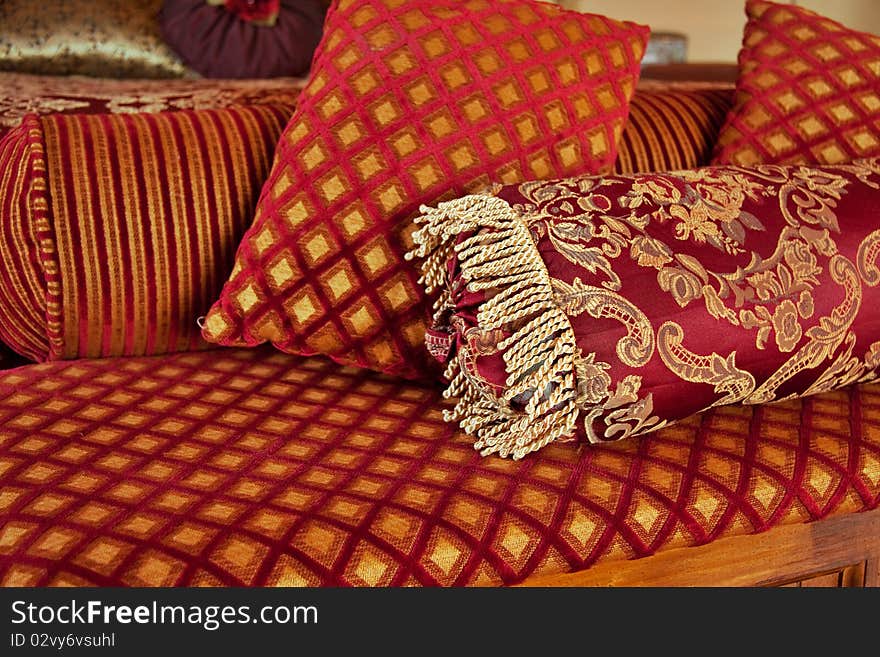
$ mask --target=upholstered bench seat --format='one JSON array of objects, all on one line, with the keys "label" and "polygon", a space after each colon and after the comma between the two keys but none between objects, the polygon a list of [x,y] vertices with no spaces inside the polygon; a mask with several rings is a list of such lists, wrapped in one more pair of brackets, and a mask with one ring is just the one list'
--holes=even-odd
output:
[{"label": "upholstered bench seat", "polygon": [[26,366],[0,373],[0,581],[6,585],[422,585],[515,584],[527,578],[585,569],[598,563],[638,558],[667,550],[873,508],[880,502],[880,386],[865,386],[771,406],[723,408],[708,412],[644,438],[603,446],[556,445],[517,462],[477,455],[469,438],[442,420],[443,403],[438,389],[339,366],[323,359],[303,359],[266,350],[218,350],[147,358],[69,361]]}]

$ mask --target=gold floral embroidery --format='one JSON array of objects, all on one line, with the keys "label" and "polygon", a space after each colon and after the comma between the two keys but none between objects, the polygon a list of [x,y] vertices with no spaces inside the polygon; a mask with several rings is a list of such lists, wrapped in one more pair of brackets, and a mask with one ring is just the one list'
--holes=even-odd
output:
[{"label": "gold floral embroidery", "polygon": [[[478,436],[477,448],[518,458],[554,440],[571,440],[578,426],[589,442],[614,440],[654,430],[676,419],[657,412],[657,372],[642,376],[656,353],[664,368],[680,380],[712,387],[708,405],[769,402],[876,379],[880,365],[880,341],[872,342],[861,355],[853,325],[864,302],[864,289],[880,285],[880,230],[872,231],[855,248],[838,219],[838,209],[855,182],[880,190],[880,158],[826,168],[763,166],[750,170],[727,167],[649,176],[586,178],[520,184],[516,189],[523,202],[511,205],[496,197],[472,196],[425,209],[415,237],[427,285],[443,289],[437,312],[455,313],[455,290],[449,287],[452,258],[469,291],[485,293],[473,326],[458,330],[466,339],[446,372],[451,382],[446,394],[460,398],[452,417]],[[661,315],[657,328],[626,285],[634,267],[656,273],[657,290],[698,322],[702,335],[688,337],[685,324]],[[614,344],[596,344],[604,356],[580,347],[572,324],[582,315],[617,322],[624,331]],[[713,321],[726,331],[751,332],[755,347],[699,353],[686,345],[706,344],[705,330]],[[756,350],[776,353],[776,369],[759,377],[750,369]],[[479,359],[503,357],[507,381],[486,380]],[[550,274],[545,258],[556,258],[565,274],[566,280]],[[696,257],[707,249],[716,249],[723,258]],[[768,245],[766,220],[777,233]],[[711,268],[713,262],[730,263],[727,270]],[[643,294],[636,297],[646,304],[653,297]]]},{"label": "gold floral embroidery", "polygon": [[836,254],[830,261],[829,270],[833,281],[844,287],[844,299],[829,315],[820,319],[818,323],[805,332],[808,341],[785,363],[778,369],[753,393],[746,399],[745,403],[762,403],[772,401],[775,397],[776,390],[783,384],[804,370],[816,368],[824,361],[832,356],[834,352],[846,338],[848,329],[852,324],[860,307],[862,295],[855,266],[848,259]]},{"label": "gold floral embroidery", "polygon": [[672,261],[673,257],[673,253],[671,249],[660,240],[644,235],[636,235],[632,240],[630,250],[630,255],[640,266],[647,267],[661,268],[666,264]]},{"label": "gold floral embroidery", "polygon": [[877,265],[877,260],[880,255],[880,230],[876,230],[871,233],[861,242],[857,256],[857,264],[858,270],[863,281],[868,285],[873,287],[880,283],[880,269]]},{"label": "gold floral embroidery", "polygon": [[0,133],[19,124],[23,116],[30,113],[72,112],[79,111],[120,113],[153,112],[184,109],[201,109],[225,107],[235,105],[276,103],[293,104],[305,81],[297,78],[285,78],[257,80],[141,80],[98,78],[75,76],[46,76],[0,72]]},{"label": "gold floral embroidery", "polygon": [[552,277],[550,281],[554,293],[553,302],[570,317],[575,317],[584,312],[597,319],[606,318],[617,320],[625,327],[627,334],[617,344],[616,350],[618,358],[630,367],[639,367],[647,363],[654,354],[654,338],[652,326],[642,311],[628,300],[616,293],[597,287],[584,284],[580,278],[575,278],[571,285]]},{"label": "gold floral embroidery", "polygon": [[792,351],[800,340],[802,336],[802,329],[799,320],[799,315],[796,305],[789,299],[785,299],[777,306],[771,321],[775,330],[776,344],[780,351],[784,353]]},{"label": "gold floral embroidery", "polygon": [[665,322],[658,331],[658,351],[666,367],[683,380],[713,385],[715,392],[724,395],[711,406],[733,403],[743,400],[755,390],[755,379],[751,374],[738,368],[735,363],[736,352],[731,352],[726,358],[714,352],[708,356],[701,356],[686,349],[682,344],[684,332],[681,326],[674,322]]}]

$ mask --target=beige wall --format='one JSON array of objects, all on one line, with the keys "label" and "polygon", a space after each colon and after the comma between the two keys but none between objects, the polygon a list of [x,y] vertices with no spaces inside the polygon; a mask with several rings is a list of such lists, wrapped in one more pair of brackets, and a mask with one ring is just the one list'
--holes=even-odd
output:
[{"label": "beige wall", "polygon": [[[744,0],[562,0],[559,4],[569,7],[622,19],[627,19],[650,25],[654,30],[684,32],[689,38],[688,52],[690,61],[734,61],[740,46],[744,21]],[[796,4],[813,9],[850,27],[880,35],[880,0],[799,0]]]}]

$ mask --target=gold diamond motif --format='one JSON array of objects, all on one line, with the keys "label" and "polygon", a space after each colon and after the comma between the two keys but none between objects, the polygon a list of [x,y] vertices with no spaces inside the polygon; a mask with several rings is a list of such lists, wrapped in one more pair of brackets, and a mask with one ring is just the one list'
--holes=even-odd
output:
[{"label": "gold diamond motif", "polygon": [[819,147],[818,152],[823,161],[829,164],[839,164],[846,161],[847,156],[837,144],[832,143]]},{"label": "gold diamond motif", "polygon": [[328,239],[327,235],[323,232],[316,232],[305,239],[304,245],[305,251],[308,255],[312,263],[316,263],[328,255],[331,249],[331,243]]},{"label": "gold diamond motif", "polygon": [[296,197],[289,205],[282,209],[282,215],[286,223],[291,229],[295,229],[309,218],[310,214],[308,206],[304,198],[300,197]]},{"label": "gold diamond motif", "polygon": [[534,116],[529,113],[522,115],[513,121],[519,138],[524,143],[528,143],[535,140],[539,133],[537,123]]},{"label": "gold diamond motif", "polygon": [[401,75],[415,68],[416,64],[413,58],[409,53],[402,49],[395,51],[387,60],[387,63],[392,72],[396,75]]},{"label": "gold diamond motif", "polygon": [[319,184],[322,193],[327,203],[332,203],[346,193],[346,186],[339,174],[334,173],[330,175]]},{"label": "gold diamond motif", "polygon": [[863,129],[849,136],[849,139],[858,151],[866,151],[877,147],[878,143],[877,139],[871,132],[866,129]]},{"label": "gold diamond motif", "polygon": [[869,112],[877,112],[880,108],[880,96],[873,92],[868,92],[858,97],[859,103]]},{"label": "gold diamond motif", "polygon": [[325,287],[329,292],[331,297],[334,301],[338,301],[347,295],[353,288],[352,282],[349,278],[348,272],[345,265],[339,265],[336,269],[331,271],[323,281]]},{"label": "gold diamond motif", "polygon": [[807,83],[807,87],[815,98],[821,98],[833,92],[833,89],[825,80],[819,79],[818,80],[814,80]]},{"label": "gold diamond motif", "polygon": [[415,106],[420,106],[437,96],[430,86],[430,83],[426,80],[422,79],[410,87],[407,91],[408,96]]},{"label": "gold diamond motif", "polygon": [[501,546],[511,554],[515,559],[519,559],[528,547],[530,542],[529,534],[527,534],[515,524],[510,524],[505,528],[500,542]]},{"label": "gold diamond motif", "polygon": [[489,115],[490,111],[484,99],[478,96],[467,101],[462,105],[462,109],[465,116],[470,122],[475,123]]},{"label": "gold diamond motif", "polygon": [[371,313],[365,302],[363,302],[354,306],[350,311],[343,313],[343,318],[352,326],[352,332],[356,335],[363,335],[369,331],[373,326],[375,322]]},{"label": "gold diamond motif", "polygon": [[564,108],[561,103],[557,101],[546,106],[545,109],[545,115],[552,131],[557,131],[568,125],[568,120]]},{"label": "gold diamond motif", "polygon": [[365,135],[365,131],[363,126],[356,116],[343,122],[336,132],[336,136],[343,146],[350,146],[355,143]]},{"label": "gold diamond motif", "polygon": [[502,107],[506,110],[522,102],[524,98],[515,81],[509,80],[494,88],[495,95]]},{"label": "gold diamond motif", "polygon": [[271,282],[276,289],[283,289],[289,283],[293,282],[294,277],[298,274],[297,270],[291,265],[291,261],[289,257],[282,257],[273,265],[269,267],[268,271]]},{"label": "gold diamond motif", "polygon": [[354,165],[363,182],[368,181],[371,177],[384,171],[386,167],[379,153],[375,151],[370,151],[354,160]]},{"label": "gold diamond motif", "polygon": [[246,313],[260,301],[255,287],[253,284],[249,284],[235,295],[236,300],[243,313]]},{"label": "gold diamond motif", "polygon": [[509,141],[506,134],[502,130],[501,128],[494,128],[485,134],[484,134],[482,138],[488,152],[494,156],[505,151],[509,148]]},{"label": "gold diamond motif", "polygon": [[405,196],[401,189],[394,182],[390,182],[378,191],[378,199],[383,208],[387,212],[392,212],[402,204]]},{"label": "gold diamond motif", "polygon": [[384,562],[371,552],[364,552],[360,559],[355,567],[354,574],[370,586],[376,586],[383,578],[388,569],[388,564]]},{"label": "gold diamond motif", "polygon": [[339,214],[336,218],[336,223],[347,237],[354,238],[358,236],[368,226],[362,208],[355,204],[355,206]]},{"label": "gold diamond motif", "polygon": [[788,112],[804,104],[799,97],[791,89],[775,97],[774,102],[781,107],[783,111]]},{"label": "gold diamond motif", "polygon": [[399,111],[391,101],[385,100],[380,103],[371,110],[372,115],[380,127],[385,126],[397,120],[400,116]]},{"label": "gold diamond motif", "polygon": [[326,160],[326,156],[319,142],[317,140],[311,147],[304,152],[303,157],[303,163],[308,170],[314,169]]},{"label": "gold diamond motif", "polygon": [[395,310],[399,310],[412,304],[412,299],[415,298],[412,291],[406,283],[404,275],[400,275],[380,288],[380,293],[384,299],[388,302],[389,306]]},{"label": "gold diamond motif", "polygon": [[631,517],[638,526],[648,535],[652,534],[657,521],[661,516],[661,511],[652,503],[645,498],[639,498],[636,502],[635,507]]},{"label": "gold diamond motif", "polygon": [[319,104],[318,111],[326,121],[336,114],[344,108],[344,101],[338,93],[335,93],[328,96],[323,102]]},{"label": "gold diamond motif", "polygon": [[363,96],[374,90],[380,85],[380,81],[374,71],[368,69],[355,75],[352,80],[352,84],[359,95]]},{"label": "gold diamond motif", "polygon": [[424,190],[436,184],[440,179],[441,172],[432,158],[419,164],[414,165],[411,175],[420,189]]},{"label": "gold diamond motif", "polygon": [[838,123],[844,123],[856,118],[856,116],[850,107],[845,103],[840,103],[830,107],[828,111]]},{"label": "gold diamond motif", "polygon": [[426,55],[431,59],[434,59],[448,53],[448,48],[447,43],[445,38],[440,32],[425,38],[421,42],[421,46]]},{"label": "gold diamond motif", "polygon": [[863,80],[856,70],[852,67],[848,67],[836,72],[836,76],[844,86],[849,87],[854,86],[863,82]]},{"label": "gold diamond motif", "polygon": [[592,156],[600,156],[608,151],[608,141],[604,131],[600,129],[589,135],[589,140]]},{"label": "gold diamond motif", "polygon": [[448,111],[444,109],[441,113],[428,120],[427,126],[436,139],[441,139],[453,133],[456,128],[454,120],[451,116]]},{"label": "gold diamond motif", "polygon": [[294,299],[290,305],[290,309],[297,322],[304,325],[317,314],[318,308],[308,293],[304,293],[299,297]]},{"label": "gold diamond motif", "polygon": [[469,142],[466,142],[458,144],[448,151],[447,157],[457,170],[462,170],[475,165],[478,161],[477,157],[472,147]]},{"label": "gold diamond motif", "polygon": [[441,537],[437,542],[434,547],[428,558],[433,563],[446,575],[449,575],[462,553],[453,543]]},{"label": "gold diamond motif", "polygon": [[823,123],[818,120],[813,114],[798,122],[798,127],[802,134],[809,138],[814,137],[827,131],[827,130]]},{"label": "gold diamond motif", "polygon": [[773,154],[782,154],[789,151],[796,146],[789,136],[782,132],[775,132],[766,139],[766,143]]},{"label": "gold diamond motif", "polygon": [[527,76],[532,91],[539,94],[544,92],[551,88],[551,84],[546,72],[543,68],[539,68],[528,73]]},{"label": "gold diamond motif", "polygon": [[418,143],[416,138],[412,133],[405,131],[392,138],[391,143],[400,158],[404,157],[414,152],[418,147]]},{"label": "gold diamond motif", "polygon": [[392,262],[392,256],[388,246],[383,238],[377,237],[358,252],[358,257],[367,272],[372,276],[374,276],[384,271]]},{"label": "gold diamond motif", "polygon": [[468,83],[469,76],[463,68],[458,64],[453,63],[441,70],[441,75],[445,83],[450,90],[454,90]]},{"label": "gold diamond motif", "polygon": [[814,54],[822,60],[827,62],[832,60],[837,59],[841,56],[840,52],[832,45],[834,44],[827,43],[814,50]]}]

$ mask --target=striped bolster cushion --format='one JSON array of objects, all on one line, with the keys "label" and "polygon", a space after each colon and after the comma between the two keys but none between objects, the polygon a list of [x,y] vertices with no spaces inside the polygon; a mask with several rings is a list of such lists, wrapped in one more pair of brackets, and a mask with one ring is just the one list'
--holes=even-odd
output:
[{"label": "striped bolster cushion", "polygon": [[196,321],[216,298],[231,267],[235,249],[251,219],[262,184],[271,165],[275,144],[294,107],[289,104],[268,105],[146,114],[29,116],[0,142],[0,253],[6,265],[0,275],[0,338],[21,355],[40,361],[68,358],[158,354],[204,348]]},{"label": "striped bolster cushion", "polygon": [[631,102],[629,119],[618,146],[618,156],[615,168],[617,173],[625,174],[682,170],[708,165],[722,124],[733,101],[733,86],[686,85],[680,83],[656,88],[639,88]]}]

